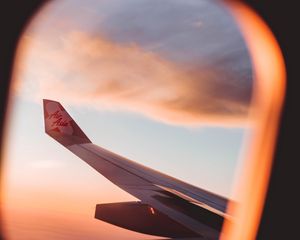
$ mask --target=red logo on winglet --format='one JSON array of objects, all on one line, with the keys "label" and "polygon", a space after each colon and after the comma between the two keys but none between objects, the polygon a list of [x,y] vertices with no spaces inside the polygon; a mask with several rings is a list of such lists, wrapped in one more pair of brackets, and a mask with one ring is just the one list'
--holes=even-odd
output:
[{"label": "red logo on winglet", "polygon": [[57,111],[51,114],[48,119],[49,119],[49,120],[53,118],[56,119],[52,124],[51,127],[55,126],[57,127],[64,126],[68,126],[68,121],[66,120],[61,120],[63,119],[62,116],[58,110]]},{"label": "red logo on winglet", "polygon": [[58,104],[53,102],[51,102],[46,105],[46,109],[48,117],[45,119],[46,129],[47,130],[53,130],[55,129],[62,133],[72,135],[73,131],[74,131],[70,123],[72,120],[71,118],[66,111],[60,109]]}]

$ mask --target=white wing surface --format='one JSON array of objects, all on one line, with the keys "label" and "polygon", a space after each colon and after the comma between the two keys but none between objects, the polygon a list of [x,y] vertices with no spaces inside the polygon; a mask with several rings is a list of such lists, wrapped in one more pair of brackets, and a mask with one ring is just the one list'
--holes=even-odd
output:
[{"label": "white wing surface", "polygon": [[98,204],[96,207],[95,216],[96,218],[124,228],[143,233],[166,237],[177,238],[218,239],[224,219],[228,217],[225,213],[228,200],[220,196],[184,182],[139,164],[93,144],[66,111],[59,102],[48,100],[44,100],[44,107],[45,129],[46,133],[72,152],[109,180],[122,189],[140,200],[139,202],[133,202]]}]

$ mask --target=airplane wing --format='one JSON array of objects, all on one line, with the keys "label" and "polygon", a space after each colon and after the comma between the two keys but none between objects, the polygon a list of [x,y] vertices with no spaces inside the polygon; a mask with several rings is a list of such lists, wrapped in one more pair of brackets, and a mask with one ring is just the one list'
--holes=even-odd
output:
[{"label": "airplane wing", "polygon": [[93,144],[90,140],[66,111],[60,103],[50,100],[43,100],[44,108],[45,132],[84,161],[109,180],[122,189],[141,201],[135,202],[131,202],[100,204],[96,205],[95,218],[102,220],[120,227],[139,232],[152,235],[175,238],[181,238],[218,239],[224,219],[230,217],[225,213],[228,200],[223,197],[179,180],[132,161]]}]

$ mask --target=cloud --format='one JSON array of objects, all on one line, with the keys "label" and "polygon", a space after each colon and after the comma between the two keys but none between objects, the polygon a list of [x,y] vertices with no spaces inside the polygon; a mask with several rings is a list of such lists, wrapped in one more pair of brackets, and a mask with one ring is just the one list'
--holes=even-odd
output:
[{"label": "cloud", "polygon": [[199,63],[187,66],[172,61],[132,43],[122,44],[111,41],[102,36],[88,34],[81,31],[72,31],[57,40],[49,40],[40,36],[25,35],[21,41],[18,57],[14,89],[16,93],[37,100],[44,98],[55,99],[67,103],[93,106],[100,110],[120,110],[136,112],[165,123],[193,126],[205,124],[226,125],[243,124],[247,115],[249,104],[249,89],[240,83],[232,73],[221,68],[217,68]]}]

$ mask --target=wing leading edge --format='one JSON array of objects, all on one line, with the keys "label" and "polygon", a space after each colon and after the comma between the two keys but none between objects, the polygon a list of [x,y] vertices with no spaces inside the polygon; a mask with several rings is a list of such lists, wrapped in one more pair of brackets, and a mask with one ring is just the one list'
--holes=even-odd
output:
[{"label": "wing leading edge", "polygon": [[[144,166],[111,152],[93,144],[59,102],[48,100],[43,100],[44,108],[45,132],[72,152],[83,160],[106,178],[125,191],[139,199],[141,201],[134,204],[120,203],[118,205],[102,204],[97,205],[95,217],[102,220],[124,228],[144,233],[160,236],[171,237],[175,238],[180,237],[201,237],[201,239],[217,239],[221,230],[224,219],[228,217],[225,213],[228,200],[223,197],[194,186]],[[126,212],[130,209],[134,211],[135,219],[126,217]],[[161,222],[157,226],[152,223]],[[119,209],[119,214],[115,214],[117,209]],[[174,226],[173,231],[169,226]],[[164,226],[162,223],[169,223]]]}]

